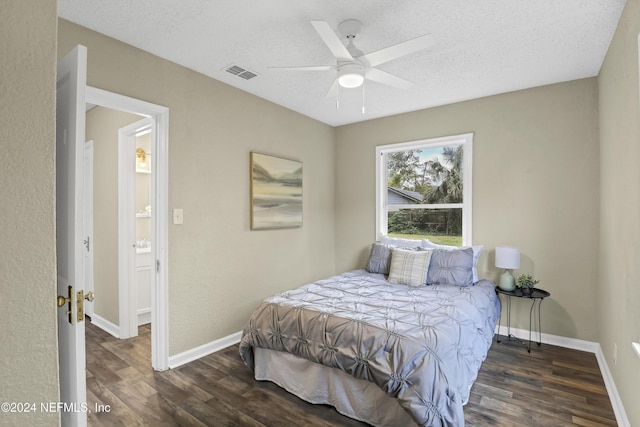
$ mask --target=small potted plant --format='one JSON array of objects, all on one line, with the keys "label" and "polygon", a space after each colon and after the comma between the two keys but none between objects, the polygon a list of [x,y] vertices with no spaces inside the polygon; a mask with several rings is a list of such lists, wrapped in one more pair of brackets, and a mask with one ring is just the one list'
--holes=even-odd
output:
[{"label": "small potted plant", "polygon": [[525,295],[530,295],[532,292],[534,287],[539,281],[529,274],[523,274],[517,277],[517,287],[521,288],[522,294]]}]

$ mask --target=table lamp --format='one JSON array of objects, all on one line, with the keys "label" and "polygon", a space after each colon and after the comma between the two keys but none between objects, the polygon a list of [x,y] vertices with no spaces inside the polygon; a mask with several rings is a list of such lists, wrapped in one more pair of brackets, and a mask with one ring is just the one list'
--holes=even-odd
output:
[{"label": "table lamp", "polygon": [[496,267],[505,269],[504,273],[500,276],[499,287],[505,291],[511,291],[515,290],[515,280],[510,270],[520,268],[520,252],[517,247],[501,246],[496,248],[495,257],[495,263]]}]

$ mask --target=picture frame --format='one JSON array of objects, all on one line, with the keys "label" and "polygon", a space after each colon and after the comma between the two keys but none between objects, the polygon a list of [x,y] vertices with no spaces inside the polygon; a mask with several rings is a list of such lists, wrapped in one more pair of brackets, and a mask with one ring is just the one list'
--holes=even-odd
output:
[{"label": "picture frame", "polygon": [[301,227],[303,222],[303,165],[300,161],[254,152],[250,152],[250,172],[251,222],[250,226],[252,230],[291,228]]}]

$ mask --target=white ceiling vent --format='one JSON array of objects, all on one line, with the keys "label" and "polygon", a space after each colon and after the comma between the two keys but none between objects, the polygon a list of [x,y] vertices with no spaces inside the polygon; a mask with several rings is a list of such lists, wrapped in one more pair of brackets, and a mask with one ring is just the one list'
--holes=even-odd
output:
[{"label": "white ceiling vent", "polygon": [[224,70],[228,72],[246,80],[249,80],[253,78],[258,76],[258,74],[256,73],[241,67],[237,65],[232,64],[224,68]]}]

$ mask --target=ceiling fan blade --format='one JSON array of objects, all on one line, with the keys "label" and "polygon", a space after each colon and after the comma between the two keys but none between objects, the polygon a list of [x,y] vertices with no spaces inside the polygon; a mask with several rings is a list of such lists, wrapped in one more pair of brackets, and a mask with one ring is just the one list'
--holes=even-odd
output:
[{"label": "ceiling fan blade", "polygon": [[427,48],[434,44],[434,40],[432,34],[427,34],[407,41],[360,56],[358,59],[367,63],[369,67],[374,67],[378,65]]},{"label": "ceiling fan blade", "polygon": [[311,23],[322,39],[329,48],[335,57],[340,61],[353,61],[353,58],[340,39],[326,21],[311,21]]},{"label": "ceiling fan blade", "polygon": [[334,79],[334,81],[326,96],[328,98],[332,97],[337,96],[337,87],[338,83],[337,79]]},{"label": "ceiling fan blade", "polygon": [[401,89],[407,89],[413,85],[413,83],[409,81],[386,72],[375,68],[370,68],[365,74],[365,78],[373,81]]},{"label": "ceiling fan blade", "polygon": [[275,67],[266,67],[269,69],[287,70],[302,71],[324,71],[337,69],[335,65],[323,65],[321,66],[297,66]]}]

